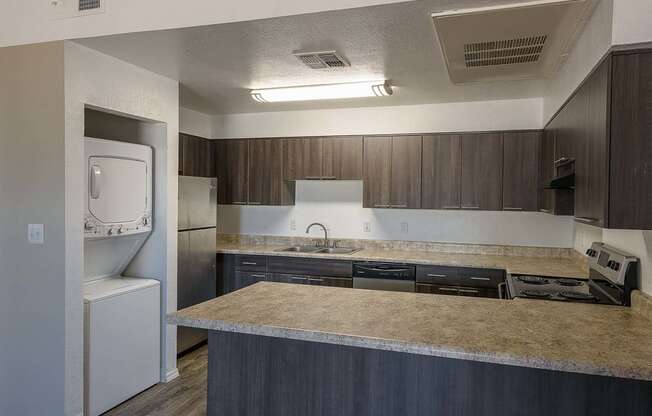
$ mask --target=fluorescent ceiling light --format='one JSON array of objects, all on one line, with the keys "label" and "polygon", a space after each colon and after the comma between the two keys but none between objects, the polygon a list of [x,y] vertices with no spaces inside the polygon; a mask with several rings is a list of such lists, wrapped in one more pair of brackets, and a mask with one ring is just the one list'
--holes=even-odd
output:
[{"label": "fluorescent ceiling light", "polygon": [[392,86],[385,80],[373,81],[336,84],[303,86],[280,88],[251,90],[251,95],[253,99],[259,102],[278,102],[297,101],[318,100],[339,99],[382,96],[388,96],[393,94]]}]

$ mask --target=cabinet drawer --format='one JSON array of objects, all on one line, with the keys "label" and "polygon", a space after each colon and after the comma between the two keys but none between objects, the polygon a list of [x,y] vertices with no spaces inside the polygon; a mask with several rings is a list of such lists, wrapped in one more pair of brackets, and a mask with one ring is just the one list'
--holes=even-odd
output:
[{"label": "cabinet drawer", "polygon": [[347,278],[325,277],[320,277],[308,276],[308,280],[309,284],[314,285],[323,286],[338,287],[353,288],[353,282],[352,278]]},{"label": "cabinet drawer", "polygon": [[458,268],[458,284],[462,286],[478,288],[484,288],[497,289],[498,284],[504,281],[504,271],[495,269],[469,268]]},{"label": "cabinet drawer", "polygon": [[269,276],[269,280],[273,282],[285,283],[304,284],[310,284],[307,276],[297,274],[275,273],[270,273]]},{"label": "cabinet drawer", "polygon": [[450,286],[441,286],[429,284],[417,283],[416,286],[416,292],[419,293],[437,294],[442,295],[446,295],[459,296],[459,288]]},{"label": "cabinet drawer", "polygon": [[417,266],[416,273],[416,279],[418,283],[425,283],[437,285],[457,285],[459,281],[458,276],[458,269],[454,267],[440,266]]},{"label": "cabinet drawer", "polygon": [[245,255],[235,255],[235,269],[241,271],[260,271],[265,272],[267,267],[267,256]]},{"label": "cabinet drawer", "polygon": [[268,258],[268,271],[276,273],[292,274],[314,276],[343,277],[352,277],[352,261],[328,260],[293,257],[278,257],[274,256]]},{"label": "cabinet drawer", "polygon": [[499,298],[497,289],[481,288],[458,287],[458,295],[461,296],[473,297],[490,298]]},{"label": "cabinet drawer", "polygon": [[236,271],[234,276],[235,278],[234,291],[248,286],[254,284],[258,282],[267,280],[267,276],[266,273],[241,271]]}]

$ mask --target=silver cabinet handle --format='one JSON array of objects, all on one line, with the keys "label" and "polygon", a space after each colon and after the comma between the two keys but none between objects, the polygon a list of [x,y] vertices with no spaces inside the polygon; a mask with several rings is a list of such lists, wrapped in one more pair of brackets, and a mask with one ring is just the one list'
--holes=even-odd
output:
[{"label": "silver cabinet handle", "polygon": [[553,211],[546,209],[542,208],[538,211],[545,213],[550,213]]},{"label": "silver cabinet handle", "polygon": [[407,208],[407,204],[391,204],[390,207],[393,208]]},{"label": "silver cabinet handle", "polygon": [[251,201],[247,204],[252,205],[261,205],[261,202],[255,202]]},{"label": "silver cabinet handle", "polygon": [[338,178],[335,176],[324,176],[320,178],[323,180],[335,180]]},{"label": "silver cabinet handle", "polygon": [[256,274],[252,275],[249,276],[252,278],[259,278],[266,279],[266,275]]},{"label": "silver cabinet handle", "polygon": [[459,289],[455,288],[438,288],[439,291],[452,292],[459,292]]},{"label": "silver cabinet handle", "polygon": [[92,165],[91,170],[90,180],[91,180],[90,188],[91,199],[99,199],[101,194],[101,187],[102,171],[100,165]]},{"label": "silver cabinet handle", "polygon": [[379,208],[388,208],[391,206],[387,204],[374,204],[374,207]]},{"label": "silver cabinet handle", "polygon": [[444,278],[448,277],[446,276],[448,275],[438,274],[427,274],[427,277]]},{"label": "silver cabinet handle", "polygon": [[459,292],[462,293],[468,293],[477,294],[481,292],[479,290],[471,289],[459,289]]},{"label": "silver cabinet handle", "polygon": [[480,209],[480,207],[478,206],[462,206],[462,209]]},{"label": "silver cabinet handle", "polygon": [[308,281],[313,282],[323,282],[323,279],[319,278],[308,278]]},{"label": "silver cabinet handle", "polygon": [[307,280],[307,278],[298,276],[290,276],[289,278],[292,280],[296,280],[303,281]]},{"label": "silver cabinet handle", "polygon": [[599,221],[597,218],[583,217],[575,217],[575,220],[588,223],[598,222]]},{"label": "silver cabinet handle", "polygon": [[231,204],[240,205],[245,205],[248,203],[246,202],[238,201],[235,201],[231,202]]},{"label": "silver cabinet handle", "polygon": [[240,263],[243,265],[249,265],[254,266],[258,264],[256,262],[252,262],[244,261]]},{"label": "silver cabinet handle", "polygon": [[442,209],[459,209],[462,207],[458,206],[443,206]]},{"label": "silver cabinet handle", "polygon": [[521,211],[524,209],[520,207],[503,207],[503,210],[512,211]]},{"label": "silver cabinet handle", "polygon": [[505,299],[506,297],[504,294],[504,288],[506,288],[506,282],[501,282],[498,286],[498,291],[499,299]]},{"label": "silver cabinet handle", "polygon": [[483,281],[488,281],[492,280],[490,278],[482,277],[470,277],[470,280]]},{"label": "silver cabinet handle", "polygon": [[305,176],[304,179],[307,180],[319,180],[323,178],[320,176]]}]

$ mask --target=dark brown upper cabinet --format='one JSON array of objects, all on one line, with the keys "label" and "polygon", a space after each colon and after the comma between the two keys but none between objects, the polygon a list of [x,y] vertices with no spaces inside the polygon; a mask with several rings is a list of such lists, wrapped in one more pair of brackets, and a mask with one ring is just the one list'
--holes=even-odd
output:
[{"label": "dark brown upper cabinet", "polygon": [[211,144],[211,140],[183,133],[179,133],[179,160],[178,171],[179,175],[189,176],[212,177],[216,177],[215,164]]},{"label": "dark brown upper cabinet", "polygon": [[422,165],[422,195],[421,208],[430,209],[461,209],[461,203],[460,195],[461,173],[461,136],[456,134],[449,135],[437,135],[423,136]]},{"label": "dark brown upper cabinet", "polygon": [[462,136],[461,156],[462,160],[461,193],[461,208],[477,210],[502,210],[503,144],[503,133],[482,133],[480,134],[466,134]]},{"label": "dark brown upper cabinet", "polygon": [[363,148],[362,137],[329,137],[317,138],[295,138],[287,139],[283,155],[284,167],[284,179],[289,180],[362,180],[362,152]]},{"label": "dark brown upper cabinet", "polygon": [[248,198],[247,203],[250,205],[290,205],[294,204],[294,183],[283,180],[283,140],[279,139],[249,139],[248,176]]},{"label": "dark brown upper cabinet", "polygon": [[249,140],[243,139],[236,139],[234,140],[217,140],[215,144],[215,151],[217,163],[218,193],[218,204],[225,204],[246,205],[248,201],[249,185],[248,180],[249,174],[248,170],[249,148]]},{"label": "dark brown upper cabinet", "polygon": [[322,175],[325,179],[348,180],[362,180],[363,137],[357,136],[351,136],[349,137],[330,137],[322,139]]},{"label": "dark brown upper cabinet", "polygon": [[320,179],[322,175],[322,154],[323,142],[321,138],[293,138],[284,140],[283,163],[284,180],[297,180]]},{"label": "dark brown upper cabinet", "polygon": [[364,137],[364,189],[363,206],[369,208],[421,208],[421,162],[422,136],[381,136],[379,137]]},{"label": "dark brown upper cabinet", "polygon": [[502,182],[503,196],[503,210],[512,211],[537,211],[539,206],[539,182],[538,178],[541,146],[541,132],[509,132],[503,134],[503,178]]},{"label": "dark brown upper cabinet", "polygon": [[555,215],[573,215],[574,211],[574,191],[571,189],[550,189],[549,186],[552,180],[556,177],[555,152],[555,137],[554,128],[549,128],[544,131],[542,135],[540,171],[539,176],[539,191],[540,211]]},{"label": "dark brown upper cabinet", "polygon": [[611,89],[611,118],[607,128],[610,132],[610,155],[609,162],[610,174],[608,184],[609,201],[607,206],[609,222],[609,228],[652,230],[652,52],[646,51],[642,53],[624,53],[613,57],[613,76]]},{"label": "dark brown upper cabinet", "polygon": [[604,228],[627,229],[652,229],[652,172],[650,165],[652,153],[652,51],[632,49],[613,52],[600,63],[546,127],[545,131],[554,134],[557,161],[561,158],[575,158],[575,221]]}]

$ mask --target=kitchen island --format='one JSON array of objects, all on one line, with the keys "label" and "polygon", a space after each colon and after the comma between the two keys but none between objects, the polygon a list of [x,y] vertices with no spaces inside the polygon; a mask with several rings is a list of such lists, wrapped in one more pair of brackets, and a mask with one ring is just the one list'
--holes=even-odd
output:
[{"label": "kitchen island", "polygon": [[525,300],[482,299],[262,282],[169,316],[169,324],[209,329],[208,415],[544,415],[649,415],[652,411],[652,321],[628,308]]}]

